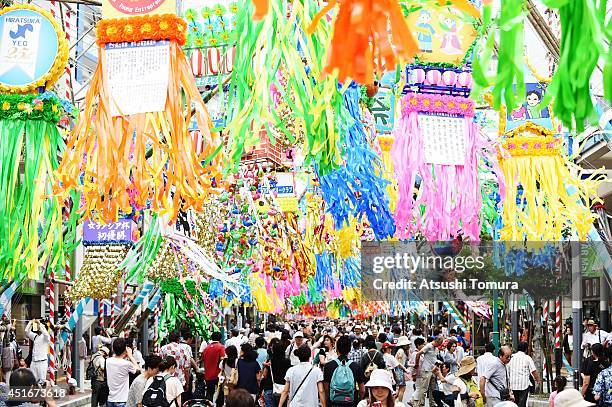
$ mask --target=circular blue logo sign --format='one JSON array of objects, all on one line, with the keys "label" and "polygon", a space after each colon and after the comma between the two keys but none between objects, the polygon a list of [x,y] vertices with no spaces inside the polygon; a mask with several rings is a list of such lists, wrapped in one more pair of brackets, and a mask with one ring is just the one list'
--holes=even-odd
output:
[{"label": "circular blue logo sign", "polygon": [[9,87],[22,87],[39,81],[50,73],[57,57],[59,45],[58,35],[52,22],[43,13],[30,9],[14,9],[0,14],[0,84]]}]

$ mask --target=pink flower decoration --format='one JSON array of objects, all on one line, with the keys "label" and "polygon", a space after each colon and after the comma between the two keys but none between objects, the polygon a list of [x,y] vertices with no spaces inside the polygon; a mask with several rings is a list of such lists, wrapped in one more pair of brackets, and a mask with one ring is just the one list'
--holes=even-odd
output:
[{"label": "pink flower decoration", "polygon": [[555,147],[555,143],[554,142],[551,142],[547,143],[546,147],[549,149],[553,149]]},{"label": "pink flower decoration", "polygon": [[539,143],[535,143],[534,146],[534,148],[539,149],[542,147],[541,143],[537,142]]},{"label": "pink flower decoration", "polygon": [[523,143],[522,142],[521,147],[526,150],[529,148],[529,144],[527,143]]},{"label": "pink flower decoration", "polygon": [[516,147],[517,146],[513,143],[509,143],[507,147],[509,148],[507,149],[515,149]]},{"label": "pink flower decoration", "polygon": [[409,94],[404,97],[403,102],[403,113],[407,114],[414,111],[426,113],[440,113],[472,117],[474,116],[474,105],[473,101],[467,98],[456,96],[429,94]]}]

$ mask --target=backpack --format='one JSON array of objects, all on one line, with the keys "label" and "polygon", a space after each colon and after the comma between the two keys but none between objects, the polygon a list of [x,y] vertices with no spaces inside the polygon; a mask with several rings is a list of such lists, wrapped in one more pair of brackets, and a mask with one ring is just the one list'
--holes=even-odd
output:
[{"label": "backpack", "polygon": [[378,367],[374,362],[379,351],[375,351],[374,356],[370,358],[370,352],[367,352],[366,355],[370,361],[370,362],[364,371],[364,376],[369,379],[371,374],[374,370],[378,369]]},{"label": "backpack", "polygon": [[10,344],[6,344],[3,348],[1,357],[2,367],[4,371],[8,371],[14,369],[16,364],[17,360],[14,348]]},{"label": "backpack", "polygon": [[163,377],[157,375],[153,377],[153,381],[143,394],[142,403],[143,406],[152,407],[170,407],[171,403],[168,402],[166,396],[166,382],[171,376],[167,375]]},{"label": "backpack", "polygon": [[85,379],[88,380],[94,380],[102,382],[105,381],[105,370],[101,372],[101,369],[94,366],[94,362],[97,357],[102,357],[99,353],[95,353],[91,359],[86,370]]},{"label": "backpack", "polygon": [[353,373],[350,367],[351,362],[336,360],[338,366],[334,371],[330,383],[330,399],[332,403],[352,403],[355,399],[355,381]]}]

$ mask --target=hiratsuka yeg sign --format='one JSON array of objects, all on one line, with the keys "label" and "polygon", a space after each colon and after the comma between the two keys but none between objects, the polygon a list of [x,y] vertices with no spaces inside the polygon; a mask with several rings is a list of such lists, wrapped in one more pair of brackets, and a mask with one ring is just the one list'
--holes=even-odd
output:
[{"label": "hiratsuka yeg sign", "polygon": [[24,86],[36,81],[50,72],[57,55],[59,44],[57,34],[51,22],[42,14],[35,10],[27,9],[14,9],[0,15],[0,83],[7,86]]}]

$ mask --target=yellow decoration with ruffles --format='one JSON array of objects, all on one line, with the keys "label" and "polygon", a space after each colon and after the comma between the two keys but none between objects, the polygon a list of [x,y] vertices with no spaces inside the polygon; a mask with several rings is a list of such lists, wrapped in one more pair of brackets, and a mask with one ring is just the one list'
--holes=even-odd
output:
[{"label": "yellow decoration with ruffles", "polygon": [[[500,231],[500,240],[511,241],[560,241],[565,239],[568,230],[575,232],[580,240],[586,239],[596,217],[590,210],[591,204],[602,201],[597,197],[597,189],[600,183],[602,170],[596,171],[588,179],[580,179],[580,168],[572,163],[560,150],[561,141],[550,131],[529,121],[510,132],[500,148],[499,161],[506,183],[504,206],[502,215],[503,227]],[[519,195],[519,185],[523,192]]]}]

